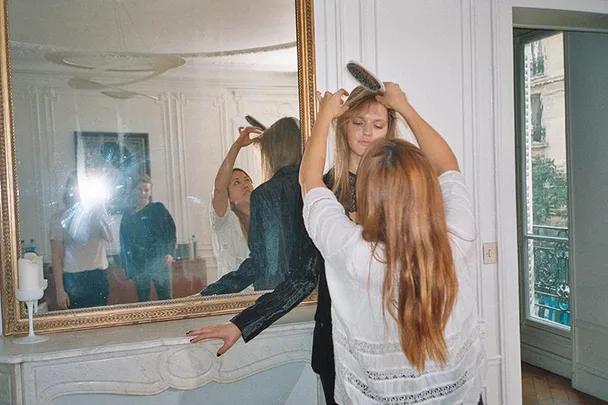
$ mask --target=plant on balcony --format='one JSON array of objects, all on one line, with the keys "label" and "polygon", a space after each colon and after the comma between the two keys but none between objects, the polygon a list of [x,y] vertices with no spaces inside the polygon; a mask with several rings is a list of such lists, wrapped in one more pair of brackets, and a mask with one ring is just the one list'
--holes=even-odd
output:
[{"label": "plant on balcony", "polygon": [[567,216],[567,179],[566,172],[555,164],[553,159],[541,156],[534,156],[532,159],[533,212],[534,224],[547,224],[562,225],[566,222]]}]

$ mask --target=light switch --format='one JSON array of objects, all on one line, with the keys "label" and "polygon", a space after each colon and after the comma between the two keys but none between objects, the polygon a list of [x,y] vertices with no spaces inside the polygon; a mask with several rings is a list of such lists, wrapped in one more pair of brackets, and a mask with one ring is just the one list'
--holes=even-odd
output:
[{"label": "light switch", "polygon": [[497,263],[497,244],[496,242],[492,242],[490,243],[484,243],[483,246],[483,263],[486,264],[493,264]]}]

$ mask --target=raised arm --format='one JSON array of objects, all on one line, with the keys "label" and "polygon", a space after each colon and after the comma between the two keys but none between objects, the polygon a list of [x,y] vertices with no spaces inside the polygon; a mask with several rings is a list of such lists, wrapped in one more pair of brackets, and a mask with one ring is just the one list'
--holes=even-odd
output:
[{"label": "raised arm", "polygon": [[335,93],[327,92],[322,96],[317,92],[317,96],[320,103],[320,109],[313,126],[312,133],[306,144],[300,169],[299,180],[303,197],[312,189],[318,187],[327,187],[323,181],[323,172],[326,158],[327,146],[327,140],[331,123],[337,117],[344,113],[348,108],[341,98],[349,94],[342,89]]},{"label": "raised arm", "polygon": [[438,132],[433,129],[418,113],[411,105],[403,91],[400,88],[398,84],[390,82],[385,82],[385,94],[376,96],[377,101],[386,107],[394,110],[403,116],[413,133],[418,143],[420,148],[430,161],[438,175],[450,170],[454,170],[459,171],[458,162],[451,148]]},{"label": "raised arm", "polygon": [[251,134],[260,134],[260,129],[253,127],[239,127],[239,136],[230,148],[216,175],[212,203],[213,208],[218,217],[223,217],[228,208],[228,188],[235,162],[239,152],[243,148],[254,142],[251,138]]}]

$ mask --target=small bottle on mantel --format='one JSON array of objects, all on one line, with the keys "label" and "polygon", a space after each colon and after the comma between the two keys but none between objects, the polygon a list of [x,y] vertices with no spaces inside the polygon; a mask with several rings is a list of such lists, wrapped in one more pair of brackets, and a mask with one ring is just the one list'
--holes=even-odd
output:
[{"label": "small bottle on mantel", "polygon": [[21,254],[21,258],[23,258],[25,253],[27,253],[25,244],[25,240],[21,239],[20,242]]},{"label": "small bottle on mantel", "polygon": [[36,240],[32,239],[30,240],[30,244],[28,252],[29,252],[37,254],[36,249],[35,241]]},{"label": "small bottle on mantel", "polygon": [[197,255],[197,243],[198,243],[195,235],[193,235],[191,236],[192,254],[192,259],[195,259]]}]

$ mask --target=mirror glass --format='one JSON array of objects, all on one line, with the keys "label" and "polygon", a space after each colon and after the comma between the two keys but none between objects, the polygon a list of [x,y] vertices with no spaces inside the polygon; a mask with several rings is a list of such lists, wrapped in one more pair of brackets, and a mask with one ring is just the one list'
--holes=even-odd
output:
[{"label": "mirror glass", "polygon": [[[250,1],[150,0],[10,0],[8,5],[12,92],[19,198],[19,224],[22,255],[34,252],[42,257],[44,276],[49,282],[38,312],[54,311],[179,298],[199,293],[225,274],[236,270],[248,254],[246,239],[246,209],[239,211],[238,206],[264,178],[259,150],[254,144],[241,148],[234,166],[244,171],[235,171],[229,184],[239,196],[221,215],[211,209],[217,171],[239,135],[239,127],[248,126],[248,114],[267,128],[282,117],[298,117],[298,80],[294,2],[279,0]],[[214,293],[238,293],[274,287],[270,284],[255,287],[255,283]]]}]

